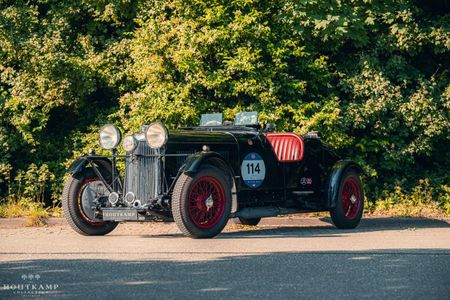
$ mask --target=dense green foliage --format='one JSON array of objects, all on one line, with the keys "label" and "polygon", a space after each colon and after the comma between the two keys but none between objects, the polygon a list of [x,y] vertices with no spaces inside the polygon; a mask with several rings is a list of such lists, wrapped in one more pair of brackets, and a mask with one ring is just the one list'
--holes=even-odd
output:
[{"label": "dense green foliage", "polygon": [[8,1],[0,0],[0,177],[1,195],[23,193],[28,197],[36,199],[52,194],[57,199],[65,166],[72,159],[97,143],[96,129],[106,121],[114,122],[130,133],[150,121],[160,120],[171,127],[197,123],[200,113],[224,111],[229,120],[239,110],[259,110],[262,121],[275,123],[280,131],[294,131],[300,133],[317,130],[323,139],[345,156],[357,159],[367,171],[366,181],[372,200],[397,185],[408,191],[422,178],[428,178],[437,191],[448,191],[450,160],[449,146],[450,78],[450,6],[445,0],[423,1],[382,1],[360,0],[347,1],[293,0],[260,1],[252,0],[218,1],[195,0],[149,1],[139,0]]}]

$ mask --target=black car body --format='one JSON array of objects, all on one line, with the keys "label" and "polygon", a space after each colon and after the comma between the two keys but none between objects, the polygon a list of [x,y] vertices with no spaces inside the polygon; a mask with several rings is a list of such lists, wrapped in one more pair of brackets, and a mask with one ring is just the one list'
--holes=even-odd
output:
[{"label": "black car body", "polygon": [[[105,234],[112,230],[119,221],[148,221],[160,218],[167,220],[174,219],[184,234],[193,237],[213,237],[221,231],[230,217],[243,224],[256,225],[262,217],[301,212],[330,211],[335,224],[342,228],[353,228],[358,224],[362,214],[364,198],[360,177],[361,169],[354,161],[341,159],[323,143],[316,133],[300,136],[293,133],[277,133],[261,129],[257,123],[246,125],[220,124],[188,127],[167,131],[164,126],[158,123],[153,124],[156,138],[165,135],[164,144],[158,148],[151,148],[147,139],[149,126],[143,126],[142,131],[127,139],[134,144],[124,157],[116,156],[114,148],[112,157],[90,155],[77,159],[68,170],[72,175],[66,184],[63,199],[64,208],[70,224],[81,234]],[[126,159],[125,173],[120,176],[116,166],[116,159]]]}]

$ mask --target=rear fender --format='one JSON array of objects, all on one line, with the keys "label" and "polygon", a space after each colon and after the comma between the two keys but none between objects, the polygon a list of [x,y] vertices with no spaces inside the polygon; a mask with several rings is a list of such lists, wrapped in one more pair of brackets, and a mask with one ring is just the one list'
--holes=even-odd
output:
[{"label": "rear fender", "polygon": [[238,208],[237,193],[235,179],[233,170],[230,165],[226,161],[223,156],[216,152],[212,151],[203,151],[192,154],[188,157],[185,162],[180,169],[179,173],[184,173],[190,176],[194,175],[200,170],[202,166],[206,164],[214,166],[222,171],[226,174],[229,181],[229,185],[231,186],[232,204],[232,213],[236,212]]},{"label": "rear fender", "polygon": [[336,162],[331,171],[330,176],[328,180],[327,201],[327,208],[334,208],[338,202],[340,183],[345,172],[350,169],[361,175],[363,172],[362,168],[355,162],[350,160],[341,160]]}]

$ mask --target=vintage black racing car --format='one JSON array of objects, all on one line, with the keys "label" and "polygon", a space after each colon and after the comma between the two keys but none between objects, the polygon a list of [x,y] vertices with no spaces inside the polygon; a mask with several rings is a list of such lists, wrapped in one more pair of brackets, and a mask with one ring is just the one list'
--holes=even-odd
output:
[{"label": "vintage black racing car", "polygon": [[[99,144],[105,149],[111,150],[111,156],[101,156],[91,153],[74,161],[69,169],[70,175],[64,186],[62,204],[67,221],[76,232],[86,235],[103,235],[112,231],[119,222],[130,221],[174,220],[184,235],[195,238],[210,238],[220,233],[230,218],[241,224],[256,226],[262,217],[307,212],[330,211],[332,221],[339,228],[353,228],[358,225],[363,214],[364,194],[360,178],[362,170],[354,161],[341,159],[323,143],[315,132],[302,136],[292,133],[274,132],[274,125],[261,126],[258,122],[258,115],[254,112],[237,113],[235,123],[222,121],[222,114],[212,114],[202,115],[200,126],[168,130],[161,122],[143,126],[140,132],[125,137],[121,144],[127,155],[118,156],[116,150],[121,141],[121,132],[115,125],[105,125],[100,131]],[[118,159],[125,159],[125,171],[120,175],[116,165]]]}]

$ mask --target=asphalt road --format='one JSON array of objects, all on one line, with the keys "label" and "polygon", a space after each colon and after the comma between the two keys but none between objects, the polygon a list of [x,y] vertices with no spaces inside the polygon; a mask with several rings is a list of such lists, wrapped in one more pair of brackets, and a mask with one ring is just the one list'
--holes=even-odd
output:
[{"label": "asphalt road", "polygon": [[110,235],[102,237],[86,237],[77,235],[59,221],[52,226],[41,228],[20,227],[5,220],[0,220],[0,299],[48,298],[61,299],[98,299],[102,298],[123,299],[284,299],[450,299],[450,220],[400,219],[365,219],[357,230],[337,230],[325,220],[293,218],[270,218],[255,228],[229,225],[224,233],[212,240],[193,240],[181,236],[174,224],[159,223],[147,224],[122,224]]}]

